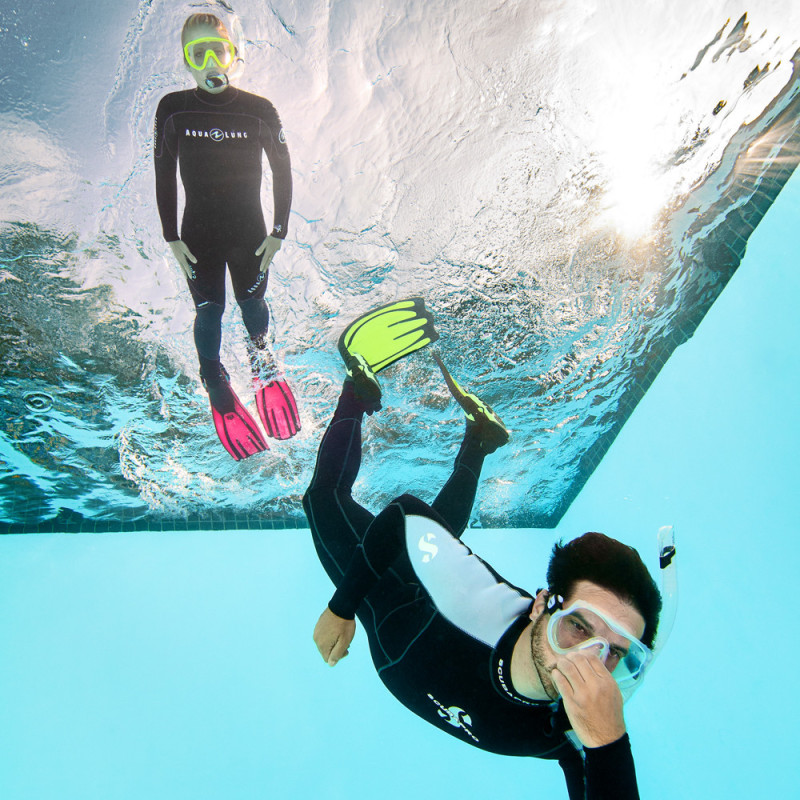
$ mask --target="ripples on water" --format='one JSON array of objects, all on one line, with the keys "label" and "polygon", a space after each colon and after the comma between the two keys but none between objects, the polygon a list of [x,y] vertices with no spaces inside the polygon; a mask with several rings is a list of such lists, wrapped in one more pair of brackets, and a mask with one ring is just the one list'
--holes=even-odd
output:
[{"label": "ripples on water", "polygon": [[[513,431],[512,444],[489,459],[474,524],[535,526],[555,524],[673,348],[691,333],[739,263],[747,236],[795,167],[798,81],[792,69],[800,11],[786,2],[743,19],[736,3],[715,3],[687,14],[676,3],[658,11],[626,1],[599,5],[505,3],[489,12],[479,3],[400,3],[371,7],[361,3],[275,2],[269,15],[254,1],[234,4],[245,34],[246,72],[240,86],[272,98],[288,132],[295,174],[295,198],[289,239],[272,267],[269,295],[275,350],[301,400],[302,433],[236,465],[218,444],[196,372],[190,299],[160,237],[150,160],[152,118],[158,98],[188,83],[178,64],[182,9],[157,1],[124,4],[67,20],[3,15],[29,80],[5,84],[0,180],[4,212],[2,255],[1,518],[31,523],[62,513],[126,522],[149,513],[169,519],[214,510],[230,517],[244,512],[303,523],[299,503],[343,375],[334,344],[345,322],[371,306],[405,295],[422,294],[437,315],[441,352],[460,380],[492,403]],[[369,420],[360,492],[373,505],[409,489],[430,500],[455,453],[462,423],[431,361],[423,353],[385,373],[386,410]],[[241,320],[228,303],[222,356],[243,396],[248,381]]]}]

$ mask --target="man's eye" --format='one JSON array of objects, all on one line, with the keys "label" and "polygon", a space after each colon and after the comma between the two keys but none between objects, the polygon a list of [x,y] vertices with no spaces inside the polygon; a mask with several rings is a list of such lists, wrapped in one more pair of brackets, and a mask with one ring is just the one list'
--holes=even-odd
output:
[{"label": "man's eye", "polygon": [[577,635],[582,635],[586,636],[589,633],[587,629],[579,620],[573,618],[569,620],[573,633]]},{"label": "man's eye", "polygon": [[609,657],[614,659],[615,664],[624,661],[627,656],[627,652],[619,648],[612,648]]}]

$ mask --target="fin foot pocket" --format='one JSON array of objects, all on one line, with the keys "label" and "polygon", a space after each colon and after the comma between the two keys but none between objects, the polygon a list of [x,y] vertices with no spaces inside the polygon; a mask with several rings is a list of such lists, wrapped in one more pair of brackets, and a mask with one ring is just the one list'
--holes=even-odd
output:
[{"label": "fin foot pocket", "polygon": [[381,409],[382,390],[374,372],[361,354],[355,353],[348,356],[345,360],[347,379],[353,382],[355,399],[360,402],[367,414],[371,416],[374,412]]},{"label": "fin foot pocket", "polygon": [[482,451],[487,454],[493,453],[508,442],[510,438],[510,433],[500,418],[489,405],[472,393],[466,392],[454,379],[438,354],[434,352],[433,357],[440,369],[450,392],[456,401],[460,405],[466,416],[468,433],[474,437],[480,442]]},{"label": "fin foot pocket", "polygon": [[234,460],[238,461],[269,449],[256,422],[241,402],[231,386],[229,376],[224,367],[220,367],[220,375],[200,377],[208,393],[215,428],[221,443]]}]

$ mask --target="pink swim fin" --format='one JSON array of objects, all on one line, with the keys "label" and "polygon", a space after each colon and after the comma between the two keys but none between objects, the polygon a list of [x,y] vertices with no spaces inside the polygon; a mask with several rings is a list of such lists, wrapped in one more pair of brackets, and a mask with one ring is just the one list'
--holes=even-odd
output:
[{"label": "pink swim fin", "polygon": [[294,396],[289,386],[284,379],[279,378],[266,383],[256,377],[254,384],[258,412],[268,436],[281,440],[290,438],[297,434],[301,427],[299,415]]},{"label": "pink swim fin", "polygon": [[269,448],[252,416],[243,405],[230,385],[227,373],[223,367],[222,372],[225,381],[219,382],[212,388],[206,385],[210,396],[212,414],[216,431],[222,444],[235,461],[239,461]]}]

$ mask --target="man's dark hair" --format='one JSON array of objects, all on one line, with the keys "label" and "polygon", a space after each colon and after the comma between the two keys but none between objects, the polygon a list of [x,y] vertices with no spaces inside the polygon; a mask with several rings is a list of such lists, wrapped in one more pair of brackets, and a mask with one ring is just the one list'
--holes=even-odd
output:
[{"label": "man's dark hair", "polygon": [[647,647],[652,647],[657,629],[662,603],[661,595],[652,577],[635,549],[601,533],[589,532],[565,545],[558,543],[554,546],[547,571],[548,586],[551,593],[569,597],[578,581],[587,580],[612,592],[622,600],[632,605],[644,617],[645,627],[642,641]]}]

